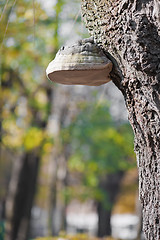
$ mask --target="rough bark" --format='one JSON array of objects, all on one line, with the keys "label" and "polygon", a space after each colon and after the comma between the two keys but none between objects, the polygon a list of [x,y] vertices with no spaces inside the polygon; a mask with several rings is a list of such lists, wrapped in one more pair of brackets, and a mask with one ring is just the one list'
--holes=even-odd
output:
[{"label": "rough bark", "polygon": [[91,34],[104,51],[108,51],[107,55],[109,55],[111,59],[115,64],[115,68],[112,74],[112,78],[114,82],[123,93],[128,111],[129,119],[134,131],[135,137],[135,150],[137,157],[139,172],[139,190],[143,211],[143,228],[145,235],[148,240],[159,240],[160,238],[160,175],[160,143],[159,139],[160,135],[160,2],[157,0],[111,0],[82,0],[82,16]]}]

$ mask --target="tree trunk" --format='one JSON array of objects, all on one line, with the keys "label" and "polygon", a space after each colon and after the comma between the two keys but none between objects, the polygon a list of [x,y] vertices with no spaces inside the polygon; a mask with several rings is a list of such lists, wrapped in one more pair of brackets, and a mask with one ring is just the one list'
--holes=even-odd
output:
[{"label": "tree trunk", "polygon": [[7,198],[6,207],[6,231],[5,240],[26,240],[28,235],[29,226],[31,211],[35,190],[37,176],[39,163],[39,158],[35,152],[31,152],[25,154],[21,157],[15,161],[14,169],[12,173],[9,189],[9,194]]},{"label": "tree trunk", "polygon": [[71,93],[71,89],[67,90],[61,86],[56,86],[56,90],[53,92],[52,97],[51,121],[48,125],[50,131],[54,136],[54,144],[50,160],[49,192],[48,205],[48,234],[55,236],[58,235],[61,230],[65,230],[65,200],[62,194],[65,187],[66,176],[67,170],[66,160],[68,156],[66,155],[67,153],[65,149],[63,149],[63,154],[62,152],[59,136],[61,127],[63,127],[70,116],[70,113],[68,113],[68,104],[70,97]]},{"label": "tree trunk", "polygon": [[123,172],[118,172],[116,173],[107,175],[105,179],[100,183],[100,189],[102,189],[107,195],[106,204],[105,204],[100,201],[98,204],[97,211],[98,209],[98,237],[110,236],[111,234],[111,226],[110,221],[111,219],[112,209],[116,200],[117,194],[118,196],[121,181],[124,174]]},{"label": "tree trunk", "polygon": [[91,35],[93,35],[97,42],[111,59],[115,65],[111,75],[114,82],[123,93],[128,111],[129,119],[134,131],[135,137],[135,150],[137,157],[139,172],[139,187],[140,199],[142,204],[143,214],[143,228],[145,235],[148,240],[160,240],[160,214],[159,210],[160,206],[160,143],[159,139],[160,135],[160,5],[159,0],[122,0],[118,1],[114,0],[110,1],[106,0],[82,0],[82,15]]}]

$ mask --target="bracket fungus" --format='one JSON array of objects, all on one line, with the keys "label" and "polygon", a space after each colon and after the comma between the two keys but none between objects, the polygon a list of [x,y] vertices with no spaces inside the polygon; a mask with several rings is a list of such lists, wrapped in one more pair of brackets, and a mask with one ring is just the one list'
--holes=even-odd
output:
[{"label": "bracket fungus", "polygon": [[52,81],[58,83],[70,85],[75,84],[83,85],[96,86],[104,84],[110,81],[110,73],[112,69],[112,63],[106,56],[103,52],[94,42],[93,38],[86,39],[80,40],[72,46],[67,46],[63,47],[58,51],[54,60],[50,62],[46,70],[47,77]]}]

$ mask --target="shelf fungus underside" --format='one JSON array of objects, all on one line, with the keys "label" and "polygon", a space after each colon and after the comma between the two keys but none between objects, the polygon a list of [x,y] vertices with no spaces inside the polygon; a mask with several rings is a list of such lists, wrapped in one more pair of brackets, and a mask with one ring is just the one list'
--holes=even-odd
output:
[{"label": "shelf fungus underside", "polygon": [[89,39],[84,39],[79,41],[75,44],[71,46],[62,47],[58,52],[54,60],[50,62],[46,70],[47,76],[51,81],[58,83],[64,84],[71,85],[75,84],[82,85],[96,86],[104,84],[110,81],[110,73],[112,69],[112,63],[106,56],[103,52],[94,42],[92,38],[87,38]]}]

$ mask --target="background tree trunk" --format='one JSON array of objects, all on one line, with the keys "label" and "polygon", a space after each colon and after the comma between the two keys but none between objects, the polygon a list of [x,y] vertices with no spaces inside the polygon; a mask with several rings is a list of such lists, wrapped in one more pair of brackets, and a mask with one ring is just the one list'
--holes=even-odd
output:
[{"label": "background tree trunk", "polygon": [[160,239],[160,227],[159,229],[160,219],[159,206],[160,200],[160,143],[159,139],[160,135],[160,4],[158,0],[131,0],[133,1],[123,0],[119,1],[113,0],[112,1],[102,0],[97,1],[91,0],[82,0],[82,15],[90,34],[94,36],[95,40],[103,49],[115,64],[115,67],[111,75],[114,82],[123,93],[128,111],[129,117],[135,136],[135,150],[137,157],[139,172],[139,189],[143,212],[143,228],[145,235],[148,240],[156,239]]},{"label": "background tree trunk", "polygon": [[31,152],[25,154],[21,157],[15,161],[15,165],[12,174],[9,189],[9,193],[7,198],[6,207],[6,220],[7,218],[6,227],[6,231],[5,240],[23,240],[27,239],[28,234],[29,226],[31,211],[35,190],[37,176],[39,163],[39,156],[35,152]]},{"label": "background tree trunk", "polygon": [[100,189],[102,189],[107,195],[106,206],[101,202],[102,201],[98,202],[97,210],[98,214],[98,237],[110,236],[111,234],[111,226],[110,221],[111,219],[112,209],[116,200],[117,195],[118,195],[121,182],[124,172],[120,171],[119,172],[111,174],[108,174],[105,179],[102,180],[100,184]]},{"label": "background tree trunk", "polygon": [[71,113],[68,112],[68,103],[72,93],[71,89],[66,89],[61,86],[56,86],[56,90],[52,94],[52,98],[51,121],[51,126],[47,125],[50,129],[51,127],[50,131],[54,136],[54,144],[50,160],[49,194],[48,201],[48,234],[55,236],[59,234],[60,230],[65,230],[65,223],[66,219],[65,212],[65,201],[64,197],[62,193],[65,187],[67,174],[67,152],[64,148],[63,154],[62,151],[59,137],[61,128],[64,127],[67,121],[70,121]]}]

